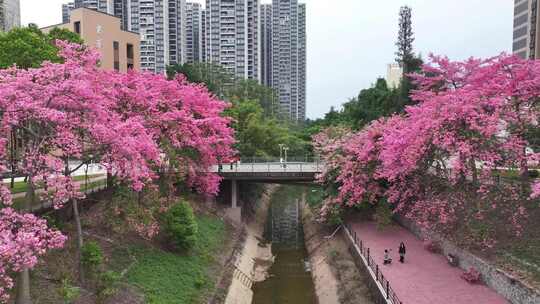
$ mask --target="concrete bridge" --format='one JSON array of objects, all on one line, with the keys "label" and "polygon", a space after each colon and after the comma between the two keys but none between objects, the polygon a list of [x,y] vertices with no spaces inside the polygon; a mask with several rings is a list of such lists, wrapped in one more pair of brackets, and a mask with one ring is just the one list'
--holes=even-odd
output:
[{"label": "concrete bridge", "polygon": [[305,182],[314,181],[316,175],[322,172],[323,164],[318,162],[289,162],[285,163],[275,162],[268,162],[264,163],[260,162],[255,163],[246,163],[228,164],[214,167],[212,171],[218,173],[226,180],[246,180],[254,182],[263,182],[267,183],[276,182]]},{"label": "concrete bridge", "polygon": [[325,165],[317,161],[312,162],[258,162],[242,163],[226,164],[213,167],[212,171],[222,176],[224,180],[230,181],[231,187],[231,207],[228,216],[234,219],[240,219],[241,210],[238,206],[238,181],[244,181],[266,183],[283,183],[314,182],[317,174],[321,173]]}]

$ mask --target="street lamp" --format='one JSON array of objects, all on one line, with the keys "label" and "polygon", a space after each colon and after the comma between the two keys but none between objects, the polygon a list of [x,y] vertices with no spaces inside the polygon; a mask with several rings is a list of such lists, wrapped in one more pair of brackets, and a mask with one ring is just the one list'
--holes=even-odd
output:
[{"label": "street lamp", "polygon": [[284,163],[285,161],[284,167],[286,167],[287,159],[287,152],[289,149],[290,148],[286,146],[282,149],[284,150],[285,159]]}]

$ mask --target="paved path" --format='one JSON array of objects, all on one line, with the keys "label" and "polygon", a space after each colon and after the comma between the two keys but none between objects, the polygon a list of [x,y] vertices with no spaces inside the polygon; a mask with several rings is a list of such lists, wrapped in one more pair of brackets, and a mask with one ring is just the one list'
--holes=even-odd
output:
[{"label": "paved path", "polygon": [[[423,243],[412,234],[403,228],[398,226],[388,228],[382,231],[377,230],[375,223],[369,222],[351,223],[352,228],[358,236],[370,250],[371,254],[385,276],[400,299],[405,304],[433,304],[437,303],[452,304],[490,304],[509,303],[500,295],[483,285],[473,285],[468,283],[460,277],[462,270],[450,266],[442,255],[434,254],[424,249]],[[399,263],[398,247],[401,240],[406,244],[407,252],[406,259],[404,264]],[[391,248],[393,261],[392,265],[383,265],[384,248]]]}]

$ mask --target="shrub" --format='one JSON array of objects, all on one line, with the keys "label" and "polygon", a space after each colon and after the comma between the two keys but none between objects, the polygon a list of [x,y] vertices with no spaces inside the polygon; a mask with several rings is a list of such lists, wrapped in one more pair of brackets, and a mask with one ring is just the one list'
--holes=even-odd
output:
[{"label": "shrub", "polygon": [[205,276],[201,274],[199,274],[196,279],[194,283],[195,288],[197,289],[201,289],[205,286],[207,285],[207,280]]},{"label": "shrub", "polygon": [[441,252],[441,248],[439,243],[431,240],[424,240],[424,248],[428,251],[434,253],[439,253]]},{"label": "shrub", "polygon": [[185,201],[172,206],[169,210],[162,215],[162,230],[169,242],[177,249],[189,249],[193,247],[197,240],[198,226],[192,209]]},{"label": "shrub", "polygon": [[80,294],[80,288],[72,285],[70,281],[68,279],[64,279],[61,281],[61,285],[59,289],[59,293],[63,300],[63,304],[70,304],[74,302],[75,300],[79,298]]},{"label": "shrub", "polygon": [[335,227],[340,225],[343,224],[343,211],[344,211],[342,207],[338,205],[332,205],[327,212],[326,219],[325,217],[326,223],[327,225],[331,227]]},{"label": "shrub", "polygon": [[100,273],[98,282],[96,290],[97,295],[100,302],[109,297],[114,295],[118,290],[118,283],[121,277],[121,275],[116,272],[112,271],[107,271]]},{"label": "shrub", "polygon": [[381,230],[391,225],[392,224],[392,220],[393,212],[390,205],[386,200],[387,199],[381,199],[378,203],[376,209],[375,218],[377,225],[377,229]]},{"label": "shrub", "polygon": [[101,248],[98,243],[93,241],[89,241],[84,244],[81,251],[81,258],[82,264],[86,267],[91,270],[96,270],[102,264],[103,260],[103,253]]},{"label": "shrub", "polygon": [[471,267],[469,270],[462,273],[461,278],[472,284],[474,284],[480,282],[481,278],[481,273],[477,270],[475,268]]}]

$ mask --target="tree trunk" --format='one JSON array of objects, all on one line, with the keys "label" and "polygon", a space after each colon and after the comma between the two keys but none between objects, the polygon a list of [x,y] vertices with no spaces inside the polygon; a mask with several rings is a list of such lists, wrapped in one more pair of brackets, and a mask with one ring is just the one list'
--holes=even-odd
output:
[{"label": "tree trunk", "polygon": [[[18,274],[17,283],[17,291],[15,303],[18,304],[32,304],[30,293],[30,278],[29,269],[24,269]],[[31,213],[32,211],[32,207],[35,202],[35,187],[33,179],[33,176],[29,175],[27,181],[28,189],[25,196],[25,200],[22,207],[24,212]]]},{"label": "tree trunk", "polygon": [[32,302],[30,294],[30,278],[29,271],[28,269],[24,269],[23,271],[18,274],[17,285],[17,292],[15,302],[17,304],[32,304]]},{"label": "tree trunk", "polygon": [[90,165],[86,164],[85,171],[85,192],[89,190],[88,187],[88,172],[89,166]]},{"label": "tree trunk", "polygon": [[15,169],[16,161],[15,159],[16,155],[16,151],[17,145],[15,133],[12,130],[11,135],[10,153],[11,173],[11,179],[10,183],[11,189],[13,189],[15,185]]},{"label": "tree trunk", "polygon": [[469,161],[469,165],[472,172],[472,181],[474,186],[477,187],[478,185],[478,174],[476,166],[476,162],[474,158],[470,158]]},{"label": "tree trunk", "polygon": [[111,189],[113,185],[113,177],[111,172],[108,168],[107,170],[107,174],[106,183],[107,189]]},{"label": "tree trunk", "polygon": [[522,194],[523,195],[525,196],[527,192],[529,183],[529,170],[526,155],[526,148],[524,148],[523,151],[523,159],[521,160],[520,167],[520,178],[521,182]]},{"label": "tree trunk", "polygon": [[13,189],[15,185],[15,166],[12,162],[11,167],[11,175],[10,184],[10,188]]},{"label": "tree trunk", "polygon": [[72,205],[74,218],[76,226],[77,234],[77,248],[78,262],[79,278],[82,285],[86,284],[85,283],[85,275],[83,266],[82,261],[82,257],[83,237],[82,228],[80,216],[79,211],[78,203],[77,199],[73,199]]}]

